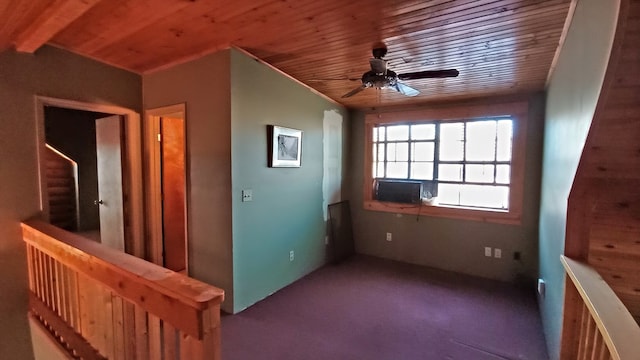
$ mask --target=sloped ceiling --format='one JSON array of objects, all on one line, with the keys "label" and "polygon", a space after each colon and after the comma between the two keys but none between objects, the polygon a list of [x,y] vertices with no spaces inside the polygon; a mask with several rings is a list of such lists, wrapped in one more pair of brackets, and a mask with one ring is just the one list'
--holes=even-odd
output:
[{"label": "sloped ceiling", "polygon": [[[349,107],[360,108],[404,104],[417,104],[434,101],[530,92],[543,89],[561,39],[571,0],[349,0],[245,0],[223,1],[189,0],[3,0],[0,4],[0,50],[14,49],[25,52],[33,52],[46,43],[119,67],[140,73],[151,72],[232,46],[241,48],[321,93]],[[370,50],[381,42],[387,45],[389,68],[398,73],[455,68],[461,73],[457,78],[409,80],[404,83],[420,90],[419,96],[407,97],[388,89],[367,89],[349,98],[341,98],[345,93],[360,85],[360,76],[369,69]]]}]

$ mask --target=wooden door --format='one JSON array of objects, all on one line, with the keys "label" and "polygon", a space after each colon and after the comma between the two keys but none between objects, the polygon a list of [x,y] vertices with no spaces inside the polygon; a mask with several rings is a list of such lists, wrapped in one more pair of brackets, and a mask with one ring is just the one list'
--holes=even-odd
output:
[{"label": "wooden door", "polygon": [[186,185],[185,181],[184,128],[184,119],[175,117],[161,117],[160,122],[161,144],[161,165],[162,207],[163,242],[164,266],[174,271],[181,271],[186,270],[186,235],[185,194]]},{"label": "wooden door", "polygon": [[101,242],[110,247],[123,251],[125,250],[124,233],[124,213],[122,163],[122,120],[120,116],[112,116],[96,120],[96,138],[97,158],[98,190],[99,198],[97,202],[99,209]]}]

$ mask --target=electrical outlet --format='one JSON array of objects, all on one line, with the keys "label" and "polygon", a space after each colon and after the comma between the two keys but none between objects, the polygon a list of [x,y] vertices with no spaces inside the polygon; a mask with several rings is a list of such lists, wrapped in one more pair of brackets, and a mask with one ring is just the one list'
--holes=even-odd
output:
[{"label": "electrical outlet", "polygon": [[327,236],[325,236],[324,241],[325,245],[328,245],[329,243],[329,237]]},{"label": "electrical outlet", "polygon": [[291,250],[289,253],[289,259],[290,261],[294,261],[295,253],[294,255],[294,250]]},{"label": "electrical outlet", "polygon": [[390,241],[388,242],[392,241],[392,233],[388,232],[386,234],[386,241]]},{"label": "electrical outlet", "polygon": [[242,190],[242,202],[248,202],[252,201],[252,190],[250,189],[245,189],[247,190]]},{"label": "electrical outlet", "polygon": [[484,255],[487,257],[491,257],[492,255],[492,248],[490,247],[485,247],[484,250]]},{"label": "electrical outlet", "polygon": [[495,248],[494,251],[494,257],[497,258],[501,258],[502,256],[501,249],[497,248]]}]

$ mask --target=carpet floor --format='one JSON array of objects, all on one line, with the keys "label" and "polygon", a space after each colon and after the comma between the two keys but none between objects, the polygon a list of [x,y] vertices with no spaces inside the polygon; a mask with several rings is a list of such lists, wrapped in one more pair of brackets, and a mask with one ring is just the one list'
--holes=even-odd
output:
[{"label": "carpet floor", "polygon": [[277,359],[336,360],[364,359],[371,360],[451,359],[464,360],[526,359],[539,360],[548,359],[535,294],[530,289],[525,291],[510,284],[364,256],[357,256],[338,265],[329,265],[314,272],[236,315],[223,315],[222,320],[222,359],[229,360]]}]

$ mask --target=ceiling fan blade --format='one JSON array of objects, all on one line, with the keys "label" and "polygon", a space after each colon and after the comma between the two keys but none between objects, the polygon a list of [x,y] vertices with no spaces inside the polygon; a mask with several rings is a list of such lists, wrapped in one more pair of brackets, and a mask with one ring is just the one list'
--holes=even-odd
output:
[{"label": "ceiling fan blade", "polygon": [[368,61],[370,61],[370,65],[373,72],[377,74],[382,74],[386,73],[387,69],[387,61],[379,58],[372,58]]},{"label": "ceiling fan blade", "polygon": [[392,89],[406,96],[408,96],[412,97],[418,95],[420,92],[416,89],[404,84],[400,82],[396,82],[395,86],[389,87]]},{"label": "ceiling fan blade", "polygon": [[398,74],[398,79],[403,80],[421,79],[428,78],[440,78],[453,77],[457,77],[459,74],[458,70],[454,69],[448,69],[446,70],[433,70],[414,72],[402,74]]},{"label": "ceiling fan blade", "polygon": [[360,85],[362,86],[358,87],[343,95],[342,98],[347,98],[352,96],[360,92],[366,88],[366,86],[364,85]]}]

